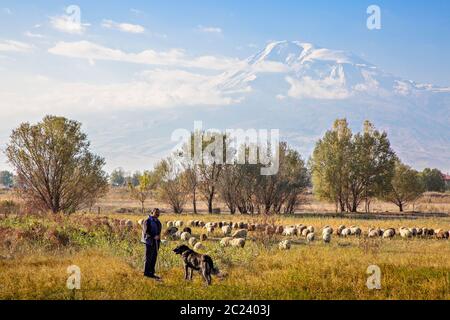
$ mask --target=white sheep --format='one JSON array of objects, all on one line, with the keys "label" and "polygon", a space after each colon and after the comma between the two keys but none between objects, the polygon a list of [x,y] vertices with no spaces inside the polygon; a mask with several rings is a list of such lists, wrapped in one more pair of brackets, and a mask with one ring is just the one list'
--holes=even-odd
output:
[{"label": "white sheep", "polygon": [[187,241],[191,238],[191,234],[187,232],[183,232],[182,234],[181,232],[180,239],[183,241]]},{"label": "white sheep", "polygon": [[292,236],[297,235],[298,230],[294,227],[288,227],[284,229],[283,234],[285,236]]},{"label": "white sheep", "polygon": [[224,237],[226,238],[222,238],[220,242],[220,244],[222,247],[226,247],[230,246],[231,241],[235,239],[231,237]]},{"label": "white sheep", "polygon": [[227,225],[222,227],[222,232],[224,236],[227,236],[231,234],[232,230],[233,229],[229,226]]},{"label": "white sheep", "polygon": [[307,238],[306,239],[308,243],[310,243],[314,241],[315,239],[315,234],[314,232],[310,232],[307,236]]},{"label": "white sheep", "polygon": [[184,222],[182,221],[176,221],[174,224],[175,227],[180,228],[184,225]]},{"label": "white sheep", "polygon": [[214,233],[215,229],[213,226],[210,225],[205,227],[208,234]]},{"label": "white sheep", "polygon": [[323,229],[322,234],[333,234],[334,231],[332,227],[328,226],[325,226]]},{"label": "white sheep", "polygon": [[385,230],[383,234],[383,238],[393,238],[395,235],[395,230],[393,229],[389,229]]},{"label": "white sheep", "polygon": [[233,233],[232,237],[235,238],[241,238],[246,239],[248,234],[248,231],[244,229],[240,229],[242,230],[237,230],[237,231]]},{"label": "white sheep", "polygon": [[329,233],[327,232],[323,234],[322,238],[325,243],[330,243],[331,241],[331,237],[332,233]]},{"label": "white sheep", "polygon": [[284,240],[279,243],[279,249],[282,250],[290,250],[291,248],[291,241],[289,240]]},{"label": "white sheep", "polygon": [[194,246],[194,250],[196,251],[200,251],[204,249],[204,245],[200,242],[197,242]]},{"label": "white sheep", "polygon": [[340,236],[342,235],[342,231],[347,228],[346,227],[345,225],[340,225],[336,231],[337,235]]},{"label": "white sheep", "polygon": [[302,236],[307,237],[310,232],[306,227],[302,232]]},{"label": "white sheep", "polygon": [[400,236],[405,239],[410,238],[414,235],[413,234],[410,230],[406,228],[403,228],[399,230]]},{"label": "white sheep", "polygon": [[375,229],[371,228],[370,230],[369,228],[368,237],[371,238],[376,238],[380,236],[381,234],[381,230],[379,229]]},{"label": "white sheep", "polygon": [[351,235],[352,233],[350,228],[345,228],[341,231],[340,235],[343,237],[347,237]]},{"label": "white sheep", "polygon": [[350,228],[351,234],[351,235],[358,236],[358,237],[361,236],[362,232],[362,231],[359,227],[353,226]]},{"label": "white sheep", "polygon": [[191,247],[194,247],[197,242],[197,239],[195,237],[191,237],[188,242]]},{"label": "white sheep", "polygon": [[239,248],[244,248],[246,241],[245,239],[241,238],[236,238],[232,240],[231,240],[230,244],[232,247]]},{"label": "white sheep", "polygon": [[315,232],[315,228],[312,226],[310,226],[306,229],[308,229],[310,233],[314,233]]}]

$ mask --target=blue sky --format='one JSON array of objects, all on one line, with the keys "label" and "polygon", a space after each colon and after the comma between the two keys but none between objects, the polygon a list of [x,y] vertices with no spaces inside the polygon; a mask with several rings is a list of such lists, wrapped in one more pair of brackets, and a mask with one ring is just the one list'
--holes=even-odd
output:
[{"label": "blue sky", "polygon": [[[25,121],[37,121],[47,114],[56,114],[82,121],[96,149],[108,159],[108,169],[126,164],[131,168],[142,169],[147,167],[148,159],[156,160],[168,150],[170,133],[178,125],[191,127],[191,123],[181,123],[180,118],[190,119],[205,116],[205,110],[221,109],[231,120],[253,115],[253,110],[243,108],[250,88],[245,81],[239,91],[229,92],[221,85],[234,70],[249,71],[246,59],[278,40],[297,40],[325,48],[350,52],[396,76],[392,81],[401,79],[450,88],[450,0],[421,1],[373,1],[357,0],[333,1],[243,0],[81,1],[20,1],[0,0],[0,149],[4,147],[12,128]],[[280,65],[268,64],[254,72],[273,73],[266,79],[278,79],[275,105],[289,96],[300,109],[307,97],[326,100],[332,97],[344,100],[348,93],[344,83],[330,78],[318,69],[319,79],[303,78],[296,82],[287,77]],[[369,30],[366,25],[368,6],[374,4],[381,8],[381,30]],[[378,72],[379,82],[366,81],[363,86],[370,96],[373,85],[387,86],[385,74]],[[80,9],[80,23],[73,23],[75,15],[66,9],[73,5]],[[409,90],[410,83],[400,81],[401,86],[394,89],[401,95]],[[339,61],[341,54],[334,50],[328,55]],[[143,148],[141,157],[131,158],[137,148]],[[447,108],[447,104],[439,102],[434,109]],[[331,122],[327,120],[318,130],[325,130]],[[444,109],[439,117],[448,125]],[[7,165],[0,152],[0,168]],[[317,138],[315,134],[307,138],[309,144]],[[398,141],[402,141],[402,130],[397,130]],[[442,133],[444,144],[448,139],[447,133]],[[416,142],[415,146],[422,147],[423,143]],[[116,130],[111,123],[124,130]],[[148,134],[147,126],[154,130]],[[261,93],[259,98],[267,101]]]},{"label": "blue sky", "polygon": [[[256,51],[255,45],[260,49],[269,40],[301,40],[325,47],[350,51],[391,72],[407,79],[450,87],[450,64],[448,60],[450,53],[450,2],[444,0],[438,1],[368,1],[359,0],[339,1],[259,1],[255,0],[241,1],[228,0],[218,1],[193,0],[145,1],[56,1],[1,1],[0,8],[9,9],[12,14],[1,13],[0,24],[0,39],[26,39],[22,33],[31,30],[36,23],[41,25],[40,31],[48,35],[53,42],[59,39],[80,39],[80,36],[68,36],[51,30],[48,25],[48,18],[62,14],[65,7],[74,4],[79,5],[82,11],[82,21],[92,24],[83,36],[114,47],[122,47],[132,51],[149,47],[157,49],[184,48],[194,55],[215,54],[244,58]],[[143,25],[147,32],[137,37],[111,32],[99,26],[104,19]],[[382,11],[382,30],[370,32],[366,27],[366,8],[371,4],[378,4]],[[198,31],[198,26],[220,28],[222,33],[202,33]]]}]

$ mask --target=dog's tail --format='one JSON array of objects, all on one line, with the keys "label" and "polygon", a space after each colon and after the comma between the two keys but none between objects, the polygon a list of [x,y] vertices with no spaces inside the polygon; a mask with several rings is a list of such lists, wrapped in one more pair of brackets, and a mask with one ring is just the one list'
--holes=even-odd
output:
[{"label": "dog's tail", "polygon": [[205,265],[208,270],[210,274],[215,275],[219,275],[220,273],[219,269],[215,267],[213,262],[212,258],[206,255],[205,254],[204,259]]}]

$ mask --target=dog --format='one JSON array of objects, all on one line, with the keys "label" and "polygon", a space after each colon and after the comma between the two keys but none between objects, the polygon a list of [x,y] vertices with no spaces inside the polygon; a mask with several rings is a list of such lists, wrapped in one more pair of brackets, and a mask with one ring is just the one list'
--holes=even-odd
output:
[{"label": "dog", "polygon": [[193,276],[193,271],[199,271],[205,281],[207,286],[211,285],[212,281],[212,275],[219,275],[219,271],[214,265],[212,258],[208,256],[197,253],[185,245],[181,245],[173,250],[174,253],[181,256],[184,262],[185,272],[185,280],[192,280]]}]

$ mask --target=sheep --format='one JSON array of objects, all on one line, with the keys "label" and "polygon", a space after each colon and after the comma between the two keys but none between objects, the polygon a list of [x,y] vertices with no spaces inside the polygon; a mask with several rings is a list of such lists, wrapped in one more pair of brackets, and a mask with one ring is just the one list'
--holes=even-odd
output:
[{"label": "sheep", "polygon": [[182,241],[187,241],[191,238],[191,234],[187,232],[182,232],[180,237]]},{"label": "sheep", "polygon": [[247,227],[245,223],[243,222],[239,222],[239,229],[247,229]]},{"label": "sheep", "polygon": [[369,229],[368,236],[370,238],[376,238],[380,236],[381,234],[381,230],[379,229],[371,229],[373,228]]},{"label": "sheep", "polygon": [[241,238],[236,238],[232,240],[231,240],[230,244],[232,247],[239,248],[244,248],[246,241],[245,239]]},{"label": "sheep", "polygon": [[315,228],[312,226],[310,226],[306,229],[308,229],[310,233],[314,233],[315,232]]},{"label": "sheep", "polygon": [[265,230],[265,234],[269,236],[273,235],[273,233],[274,235],[276,230],[274,226],[267,226]]},{"label": "sheep", "polygon": [[229,236],[227,235],[231,234],[232,230],[231,227],[227,226],[224,226],[220,229],[222,229],[222,232],[224,236]]},{"label": "sheep", "polygon": [[346,227],[345,225],[340,225],[336,231],[336,233],[339,237],[340,236],[342,235],[342,231],[347,228]]},{"label": "sheep", "polygon": [[325,243],[330,243],[331,241],[331,237],[332,233],[325,232],[325,234],[324,232],[322,238]]},{"label": "sheep", "polygon": [[204,249],[204,245],[200,242],[197,242],[194,246],[194,250],[196,251],[200,251]]},{"label": "sheep", "polygon": [[196,226],[195,223],[196,222],[191,220],[187,222],[187,226],[194,227]]},{"label": "sheep", "polygon": [[392,239],[395,235],[396,234],[395,229],[388,229],[386,230],[385,230],[383,234],[383,238],[387,238]]},{"label": "sheep", "polygon": [[215,229],[213,226],[209,226],[207,227],[206,228],[207,234],[209,234],[214,233]]},{"label": "sheep", "polygon": [[241,238],[246,239],[248,234],[248,231],[244,229],[240,229],[242,230],[239,230],[233,233],[232,237],[235,238]]},{"label": "sheep", "polygon": [[197,239],[193,237],[191,237],[188,242],[191,247],[194,247],[197,242]]},{"label": "sheep", "polygon": [[203,242],[205,242],[208,238],[206,234],[202,234],[200,237],[200,240]]},{"label": "sheep", "polygon": [[186,233],[192,234],[192,229],[188,227],[185,227],[183,230],[183,232],[188,232]]},{"label": "sheep", "polygon": [[314,241],[315,239],[315,234],[314,232],[310,232],[310,234],[309,232],[306,239],[308,243],[310,243]]},{"label": "sheep", "polygon": [[290,250],[291,248],[291,241],[289,240],[284,240],[279,243],[279,249],[282,250]]},{"label": "sheep", "polygon": [[201,221],[200,220],[198,226],[200,227],[204,227],[205,226],[205,222]]},{"label": "sheep", "polygon": [[340,236],[344,237],[347,237],[351,235],[352,233],[350,228],[345,228],[341,231]]},{"label": "sheep", "polygon": [[167,225],[168,228],[174,227],[174,223],[172,221],[168,221],[166,225]]},{"label": "sheep", "polygon": [[322,232],[323,236],[325,234],[331,234],[329,235],[333,234],[334,230],[330,226],[325,226],[327,227],[324,227]]},{"label": "sheep", "polygon": [[294,236],[298,234],[298,230],[294,227],[288,227],[284,229],[283,235],[286,236]]},{"label": "sheep", "polygon": [[233,223],[232,226],[233,229],[239,229],[239,223],[235,222],[237,223]]},{"label": "sheep", "polygon": [[282,235],[284,231],[284,227],[282,226],[277,226],[275,229],[275,234],[280,235]]},{"label": "sheep", "polygon": [[178,228],[171,226],[173,227],[168,228],[164,233],[164,236],[168,237],[172,237],[178,232]]},{"label": "sheep", "polygon": [[220,242],[220,246],[225,247],[231,246],[230,245],[231,241],[235,239],[231,237],[224,237],[226,238],[222,238]]},{"label": "sheep", "polygon": [[412,228],[408,229],[411,231],[413,237],[416,237],[418,233],[417,228]]},{"label": "sheep", "polygon": [[351,234],[351,235],[358,236],[358,237],[361,236],[362,232],[362,230],[358,227],[354,226],[350,228]]},{"label": "sheep", "polygon": [[405,228],[401,228],[399,231],[401,237],[405,239],[410,238],[414,235],[412,233],[409,229]]},{"label": "sheep", "polygon": [[184,224],[184,222],[182,221],[175,221],[174,226],[178,228],[181,228]]},{"label": "sheep", "polygon": [[437,239],[442,239],[440,240],[449,239],[449,232],[447,231],[443,231],[445,230],[438,229],[437,231],[436,229],[435,235]]},{"label": "sheep", "polygon": [[310,232],[306,227],[304,230],[303,228],[302,235],[303,237],[307,237]]},{"label": "sheep", "polygon": [[304,230],[308,228],[307,227],[303,225],[299,225],[298,227],[297,225],[297,230],[299,235],[302,235]]}]

